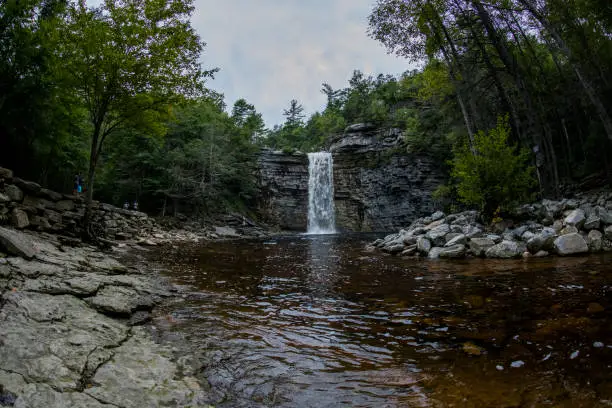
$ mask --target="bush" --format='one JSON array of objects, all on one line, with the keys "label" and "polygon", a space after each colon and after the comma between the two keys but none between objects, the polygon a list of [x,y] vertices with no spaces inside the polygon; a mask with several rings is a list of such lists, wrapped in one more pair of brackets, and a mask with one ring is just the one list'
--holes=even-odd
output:
[{"label": "bush", "polygon": [[490,218],[498,209],[506,210],[518,203],[530,199],[530,190],[535,185],[534,168],[528,165],[529,151],[523,148],[518,148],[507,141],[510,131],[507,117],[499,118],[496,128],[490,130],[487,134],[481,130],[475,135],[472,148],[466,142],[454,150],[454,158],[450,163],[452,167],[451,174],[457,183],[457,190],[460,201],[466,204],[479,206],[485,217]]}]

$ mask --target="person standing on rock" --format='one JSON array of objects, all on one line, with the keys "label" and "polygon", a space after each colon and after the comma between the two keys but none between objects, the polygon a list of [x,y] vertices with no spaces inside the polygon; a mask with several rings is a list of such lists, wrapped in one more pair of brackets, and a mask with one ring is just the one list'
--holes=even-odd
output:
[{"label": "person standing on rock", "polygon": [[133,205],[133,209],[134,211],[138,211],[138,204],[137,200],[134,200]]},{"label": "person standing on rock", "polygon": [[76,195],[82,191],[81,180],[82,180],[80,175],[78,173],[74,178],[74,182],[73,195]]},{"label": "person standing on rock", "polygon": [[123,209],[126,210],[130,209],[129,208],[129,202],[126,200],[123,205]]}]

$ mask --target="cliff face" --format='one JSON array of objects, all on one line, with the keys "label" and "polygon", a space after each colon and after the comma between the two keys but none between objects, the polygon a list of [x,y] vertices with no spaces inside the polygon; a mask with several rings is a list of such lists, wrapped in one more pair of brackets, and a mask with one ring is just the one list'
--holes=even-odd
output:
[{"label": "cliff face", "polygon": [[[400,132],[396,130],[377,130],[364,125],[357,125],[347,128],[345,134],[332,141],[329,150],[333,153],[336,218],[337,230],[360,231],[388,231],[407,226],[412,220],[432,212],[431,192],[445,180],[438,163],[426,156],[407,153]],[[308,179],[308,157],[303,153],[287,154],[280,152],[264,151],[260,157],[260,184],[262,188],[260,210],[267,219],[285,229],[305,230],[307,225]]]},{"label": "cliff face", "polygon": [[287,154],[279,151],[263,150],[259,158],[259,185],[260,189],[259,202],[259,211],[266,220],[275,224],[284,229],[301,231],[305,231],[307,227],[308,195],[308,157],[302,153]]}]

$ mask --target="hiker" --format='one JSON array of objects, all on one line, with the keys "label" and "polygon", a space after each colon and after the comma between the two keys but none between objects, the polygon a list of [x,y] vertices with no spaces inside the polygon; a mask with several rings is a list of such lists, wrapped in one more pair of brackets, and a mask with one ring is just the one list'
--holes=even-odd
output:
[{"label": "hiker", "polygon": [[126,200],[123,205],[123,209],[126,210],[130,209],[129,208],[129,202]]},{"label": "hiker", "polygon": [[138,211],[138,204],[137,200],[134,200],[133,205],[133,209],[136,211]]},{"label": "hiker", "polygon": [[78,173],[74,178],[74,182],[73,195],[77,195],[77,194],[82,192],[82,180],[80,175]]}]

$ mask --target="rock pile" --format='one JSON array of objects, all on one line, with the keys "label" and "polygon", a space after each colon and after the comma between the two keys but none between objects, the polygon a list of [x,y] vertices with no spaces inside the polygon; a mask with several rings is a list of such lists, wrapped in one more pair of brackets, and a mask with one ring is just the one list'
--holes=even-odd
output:
[{"label": "rock pile", "polygon": [[[63,194],[43,188],[36,183],[15,177],[10,170],[0,167],[0,223],[9,224],[18,229],[27,229],[78,236],[81,230],[81,223],[85,210],[85,203],[83,197]],[[142,212],[125,210],[105,203],[94,202],[92,219],[97,228],[99,235],[108,239],[131,239],[144,232],[152,231],[155,222]]]},{"label": "rock pile", "polygon": [[516,209],[516,223],[512,221],[501,221],[486,227],[478,222],[479,214],[475,211],[469,211],[448,215],[438,211],[430,216],[418,219],[408,228],[375,241],[372,246],[389,253],[405,256],[422,256],[430,258],[463,258],[467,256],[494,258],[544,257],[553,254],[565,256],[612,250],[612,193],[606,193],[586,194],[573,199],[566,199],[559,201],[543,200],[542,202],[521,206]]}]

